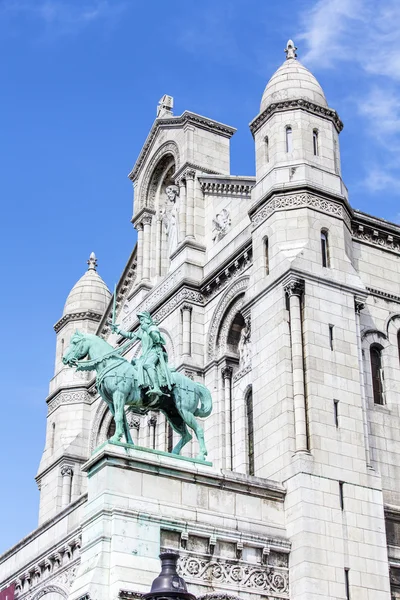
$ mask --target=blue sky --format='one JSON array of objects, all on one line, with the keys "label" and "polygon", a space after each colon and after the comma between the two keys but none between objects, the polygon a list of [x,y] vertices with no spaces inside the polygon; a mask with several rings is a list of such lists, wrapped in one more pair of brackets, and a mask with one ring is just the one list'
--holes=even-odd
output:
[{"label": "blue sky", "polygon": [[263,90],[274,70],[283,62],[287,38],[292,37],[298,47],[298,58],[317,75],[331,106],[339,112],[345,126],[340,138],[343,173],[353,207],[399,223],[400,163],[400,3],[396,0],[288,0],[279,3],[266,0],[170,0],[166,3],[159,0],[0,0],[1,91],[0,132],[2,211],[0,243],[3,281],[1,301],[3,355],[1,360],[2,460],[0,464],[0,553],[37,526],[38,492],[34,478],[44,444],[47,391],[54,364],[55,335],[52,326],[60,317],[68,291],[86,268],[86,261],[92,249],[98,254],[99,272],[111,288],[120,275],[136,240],[131,223],[133,189],[127,178],[154,119],[158,100],[165,93],[175,97],[175,115],[188,109],[239,128],[232,140],[232,174],[254,174],[254,145],[247,124],[257,115]]}]

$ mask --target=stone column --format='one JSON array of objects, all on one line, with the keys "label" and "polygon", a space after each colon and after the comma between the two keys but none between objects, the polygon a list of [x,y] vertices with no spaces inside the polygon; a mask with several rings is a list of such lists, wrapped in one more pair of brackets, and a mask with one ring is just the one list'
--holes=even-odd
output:
[{"label": "stone column", "polygon": [[194,185],[195,181],[195,170],[190,169],[185,172],[186,182],[187,197],[186,228],[186,237],[194,239],[194,209],[195,203],[194,199],[195,189]]},{"label": "stone column", "polygon": [[155,268],[156,272],[156,277],[161,276],[161,266],[162,244],[162,217],[161,213],[158,213],[156,220],[156,264]]},{"label": "stone column", "polygon": [[364,364],[362,352],[361,333],[361,312],[365,306],[365,302],[355,296],[355,307],[356,329],[358,356],[360,379],[360,391],[362,406],[363,423],[364,441],[367,466],[371,466],[370,452],[368,427],[367,404],[365,389],[365,383]]},{"label": "stone column", "polygon": [[65,465],[61,468],[62,482],[62,508],[65,508],[69,504],[71,500],[72,484],[73,470],[70,465]]},{"label": "stone column", "polygon": [[144,280],[150,280],[150,266],[151,234],[151,228],[152,214],[145,214],[142,219],[143,223],[143,269],[142,276]]},{"label": "stone column", "polygon": [[284,288],[289,297],[290,309],[290,320],[291,342],[293,381],[294,407],[295,433],[295,439],[296,451],[308,451],[305,394],[303,352],[302,328],[301,317],[301,298],[304,288],[304,281],[294,278],[287,283]]},{"label": "stone column", "polygon": [[179,193],[179,242],[181,242],[185,239],[186,235],[187,204],[186,183],[185,178],[181,178],[178,183],[180,192]]},{"label": "stone column", "polygon": [[141,283],[140,282],[143,276],[143,224],[141,221],[134,224],[134,226],[138,232],[137,247],[137,283]]},{"label": "stone column", "polygon": [[191,356],[191,320],[192,306],[188,304],[184,304],[181,308],[182,318],[182,352],[183,356]]},{"label": "stone column", "polygon": [[224,421],[225,453],[225,467],[232,470],[232,408],[231,396],[232,382],[232,376],[233,370],[231,366],[224,366],[221,371],[224,384],[224,403],[223,412],[225,420]]}]

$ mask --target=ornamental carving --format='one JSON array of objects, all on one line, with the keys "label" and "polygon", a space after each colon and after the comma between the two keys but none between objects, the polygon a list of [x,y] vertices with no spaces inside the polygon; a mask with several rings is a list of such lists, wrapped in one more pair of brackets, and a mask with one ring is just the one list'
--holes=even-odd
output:
[{"label": "ornamental carving", "polygon": [[400,253],[400,238],[392,235],[386,232],[366,226],[362,224],[354,223],[352,232],[353,238],[366,243],[377,246],[385,250],[391,251],[396,253]]},{"label": "ornamental carving", "polygon": [[78,312],[71,314],[66,314],[54,325],[54,329],[57,334],[62,328],[63,328],[65,324],[71,321],[85,320],[89,320],[97,322],[101,320],[101,314],[91,311],[86,311],[84,312]]},{"label": "ornamental carving", "polygon": [[[66,597],[68,596],[68,589],[72,586],[80,559],[81,538],[78,536],[64,543],[56,549],[51,551],[46,557],[42,558],[35,564],[33,564],[23,572],[18,575],[15,582],[15,591],[18,598],[26,600],[38,600],[44,595],[49,592],[54,591]],[[62,587],[55,587],[57,583]]]},{"label": "ornamental carving", "polygon": [[182,288],[170,301],[166,303],[159,309],[154,313],[154,321],[160,322],[180,305],[182,301],[187,300],[199,304],[203,304],[204,296],[199,292],[186,288]]},{"label": "ornamental carving", "polygon": [[204,557],[196,555],[187,555],[179,557],[178,566],[178,574],[188,581],[197,581],[204,584],[239,587],[243,589],[273,598],[289,598],[289,573],[287,568],[249,564],[244,562],[210,557]]},{"label": "ornamental carving", "polygon": [[289,297],[294,296],[300,296],[303,294],[304,290],[304,280],[301,279],[296,277],[292,277],[284,283],[284,290],[285,292]]},{"label": "ornamental carving", "polygon": [[257,227],[262,223],[273,213],[280,210],[293,209],[304,207],[309,207],[324,213],[343,219],[351,230],[350,217],[340,204],[330,200],[323,199],[308,193],[300,193],[300,194],[285,196],[274,196],[257,212],[251,218],[253,227]]},{"label": "ornamental carving", "polygon": [[222,181],[216,179],[214,180],[210,180],[200,179],[200,183],[203,193],[223,195],[236,195],[251,197],[251,191],[255,185],[255,178],[254,181],[233,182],[228,180]]},{"label": "ornamental carving", "polygon": [[88,403],[89,403],[89,399],[86,391],[80,390],[82,391],[61,392],[51,399],[48,403],[48,414],[52,413],[56,408],[62,404]]},{"label": "ornamental carving", "polygon": [[252,263],[251,259],[252,257],[252,248],[250,245],[238,255],[205,285],[202,286],[201,291],[209,300],[223,289],[236,278],[244,272]]}]

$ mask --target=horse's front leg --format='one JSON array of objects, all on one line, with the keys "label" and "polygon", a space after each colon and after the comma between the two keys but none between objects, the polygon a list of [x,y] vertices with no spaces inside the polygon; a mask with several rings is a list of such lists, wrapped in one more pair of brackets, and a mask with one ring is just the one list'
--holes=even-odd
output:
[{"label": "horse's front leg", "polygon": [[124,414],[125,395],[121,391],[117,390],[113,393],[114,417],[116,428],[115,434],[111,437],[110,442],[119,442],[124,434],[124,422],[125,412]]}]

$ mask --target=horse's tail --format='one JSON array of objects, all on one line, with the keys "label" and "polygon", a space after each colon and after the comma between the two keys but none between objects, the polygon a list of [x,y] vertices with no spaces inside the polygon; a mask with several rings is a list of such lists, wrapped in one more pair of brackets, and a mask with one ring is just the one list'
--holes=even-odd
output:
[{"label": "horse's tail", "polygon": [[212,397],[210,391],[206,387],[199,383],[196,383],[196,392],[200,397],[200,407],[194,412],[194,416],[199,417],[207,417],[211,414],[212,408]]}]

